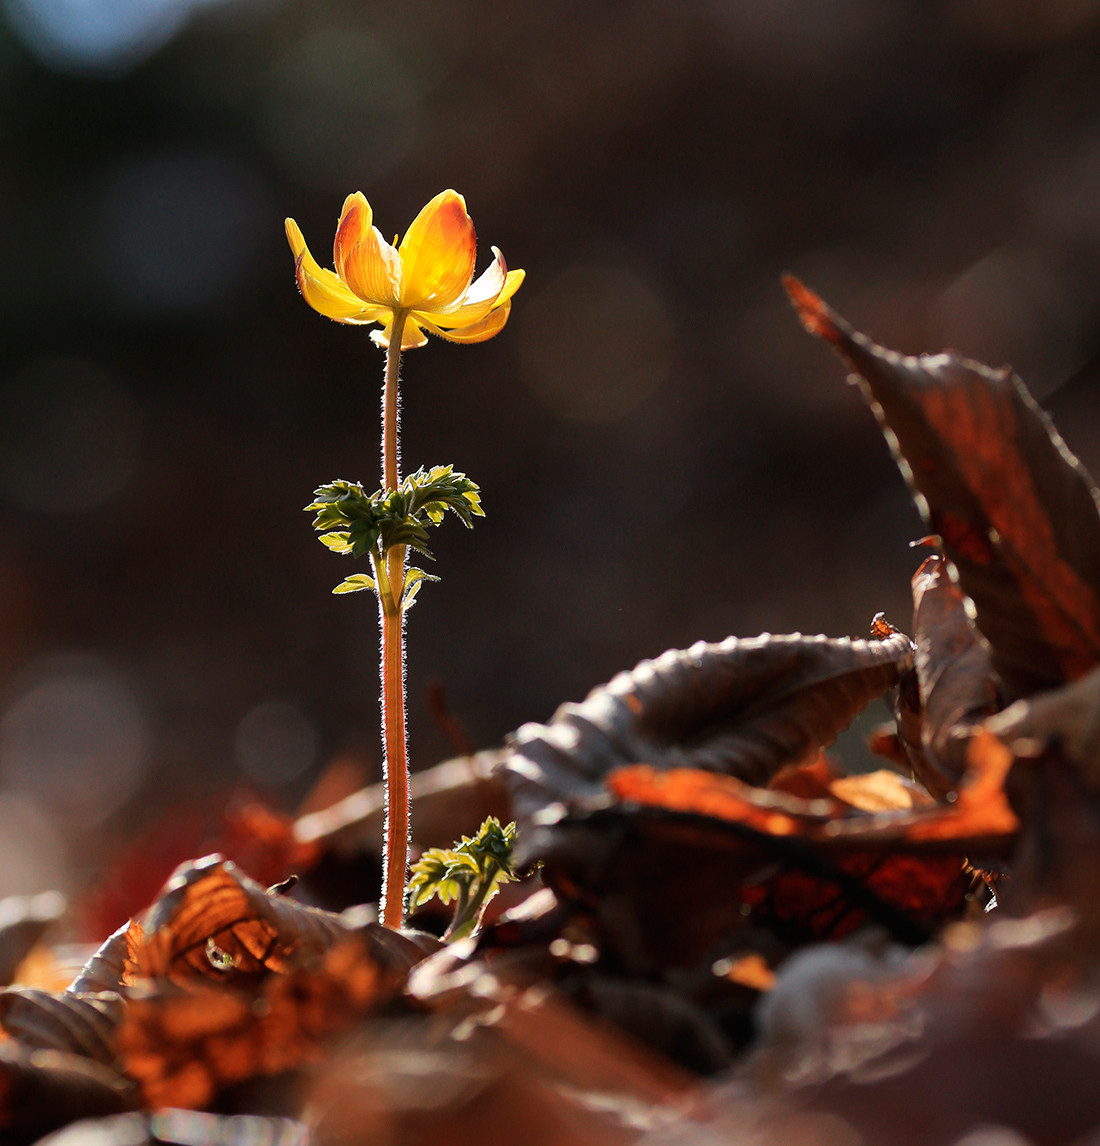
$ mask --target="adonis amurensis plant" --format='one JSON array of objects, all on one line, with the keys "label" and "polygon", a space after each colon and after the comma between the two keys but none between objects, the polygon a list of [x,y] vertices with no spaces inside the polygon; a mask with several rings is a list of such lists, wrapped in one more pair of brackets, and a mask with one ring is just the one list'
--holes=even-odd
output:
[{"label": "adonis amurensis plant", "polygon": [[401,352],[427,344],[426,331],[451,342],[472,343],[494,337],[507,323],[513,295],[524,279],[523,270],[509,271],[500,251],[493,247],[494,261],[475,281],[476,235],[462,196],[447,189],[425,206],[399,243],[389,244],[374,225],[372,209],[362,193],[351,194],[343,204],[334,244],[334,270],[323,269],[312,256],[294,219],[286,219],[286,233],[296,261],[296,277],[302,297],[314,310],[341,324],[380,325],[371,338],[385,353],[382,402],[381,487],[371,493],[359,482],[336,481],[319,487],[309,507],[323,543],[336,552],[370,560],[371,572],[350,576],[334,589],[337,594],[371,590],[378,599],[381,636],[382,718],[386,815],[380,919],[390,928],[403,923],[410,828],[404,669],[404,617],[424,581],[438,579],[406,563],[410,548],[430,558],[427,527],[439,525],[448,509],[469,527],[481,512],[478,485],[449,465],[422,468],[402,480],[399,473],[398,390]]}]

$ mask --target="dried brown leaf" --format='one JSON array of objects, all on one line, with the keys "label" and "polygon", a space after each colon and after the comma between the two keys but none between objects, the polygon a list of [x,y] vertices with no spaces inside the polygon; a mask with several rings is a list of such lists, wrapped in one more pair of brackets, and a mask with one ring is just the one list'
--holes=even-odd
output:
[{"label": "dried brown leaf", "polygon": [[520,812],[531,813],[553,800],[575,801],[600,793],[602,778],[618,766],[644,762],[658,769],[705,768],[762,787],[782,767],[815,757],[872,700],[894,684],[910,655],[909,639],[900,633],[874,641],[795,636],[764,635],[750,640],[730,638],[718,644],[699,643],[684,651],[670,650],[654,661],[645,661],[592,692],[583,703],[562,705],[548,725],[526,724],[511,737],[507,766]]},{"label": "dried brown leaf", "polygon": [[985,727],[1008,744],[1021,740],[1032,740],[1047,744],[1056,744],[1094,791],[1100,790],[1100,668],[1065,687],[1018,701],[986,722]]},{"label": "dried brown leaf", "polygon": [[907,707],[908,693],[904,681],[899,693],[898,731],[914,773],[937,798],[942,798],[956,786],[965,769],[966,744],[975,724],[1001,707],[998,685],[993,677],[989,649],[979,637],[968,612],[965,598],[944,558],[937,555],[927,558],[912,578],[915,655],[912,673],[916,683],[918,711],[915,721]]},{"label": "dried brown leaf", "polygon": [[1094,482],[1063,442],[1018,377],[1008,368],[995,371],[949,352],[915,359],[882,349],[854,329],[790,275],[784,282],[806,328],[832,345],[853,370],[896,452],[900,466],[932,528],[942,539],[945,555],[957,569],[962,590],[974,603],[978,627],[991,646],[992,666],[1015,696],[1025,696],[1081,677],[1100,661],[1100,511]]},{"label": "dried brown leaf", "polygon": [[144,939],[140,924],[132,919],[108,937],[83,968],[80,974],[68,987],[66,993],[72,995],[83,995],[114,991],[119,992],[132,983],[134,978],[137,953]]},{"label": "dried brown leaf", "polygon": [[[413,826],[416,841],[425,848],[449,846],[465,831],[492,815],[505,824],[512,818],[508,792],[499,772],[500,752],[482,752],[473,756],[456,758],[414,774],[410,780],[410,798],[417,811]],[[300,817],[294,827],[296,838],[304,845],[313,845],[341,854],[364,852],[380,855],[385,809],[385,789],[383,784],[375,784],[358,790],[335,804]]]},{"label": "dried brown leaf", "polygon": [[[799,1110],[827,1112],[847,1124],[848,1140],[875,1146],[949,1146],[988,1135],[991,1126],[1001,1127],[995,1141],[1053,1144],[1092,1141],[1100,1116],[1100,1094],[1090,1086],[1100,1028],[1100,1002],[1093,977],[1077,978],[1070,972],[1078,957],[1070,912],[1056,909],[1020,919],[958,924],[947,930],[941,951],[924,953],[923,966],[859,968],[838,975],[837,963],[846,953],[821,948],[803,957],[821,964],[816,984],[804,968],[780,969],[777,991],[783,992],[790,977],[789,1007],[804,1017],[792,1042],[769,1047],[755,1064]],[[821,1007],[820,993],[827,992],[829,1008]]]},{"label": "dried brown leaf", "polygon": [[95,995],[55,995],[45,991],[27,988],[10,988],[0,993],[0,1025],[9,1036],[28,1048],[54,1050],[84,1057],[108,1066],[115,1065],[114,1034],[122,1013],[122,1000],[118,994],[109,992]]},{"label": "dried brown leaf", "polygon": [[141,921],[145,938],[135,952],[134,975],[146,978],[168,978],[184,983],[197,976],[216,981],[235,981],[269,972],[285,972],[309,957],[317,957],[350,929],[340,916],[296,903],[261,886],[216,854],[181,866]]},{"label": "dried brown leaf", "polygon": [[224,1088],[255,1077],[285,1073],[317,1058],[323,1045],[396,997],[410,968],[425,955],[420,943],[374,924],[343,938],[319,957],[315,966],[267,978],[255,994],[191,980],[187,992],[151,988],[130,998],[117,1038],[118,1053],[127,1075],[138,1083],[146,1105],[203,1108]]}]

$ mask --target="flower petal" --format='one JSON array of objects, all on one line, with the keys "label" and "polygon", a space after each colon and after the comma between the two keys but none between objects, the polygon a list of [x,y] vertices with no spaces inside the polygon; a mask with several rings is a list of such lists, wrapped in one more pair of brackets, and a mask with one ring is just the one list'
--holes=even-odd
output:
[{"label": "flower petal", "polygon": [[[494,260],[486,270],[468,287],[467,291],[448,307],[437,307],[433,305],[429,310],[435,316],[454,315],[460,312],[465,312],[480,318],[494,306],[506,280],[507,268],[502,253],[493,246]],[[450,326],[464,325],[473,318],[445,324]]]},{"label": "flower petal", "polygon": [[503,305],[491,311],[489,315],[479,322],[453,330],[445,330],[417,314],[417,320],[426,330],[446,340],[458,343],[474,343],[487,340],[499,333],[508,320],[511,306],[511,302],[505,302]]},{"label": "flower petal", "polygon": [[288,241],[296,260],[295,272],[300,292],[305,300],[314,310],[338,322],[357,324],[384,320],[388,312],[380,308],[367,305],[358,297],[331,271],[321,268],[309,251],[301,231],[293,219],[287,218],[285,224]]},{"label": "flower petal", "polygon": [[[410,314],[406,319],[403,331],[401,350],[419,348],[426,344],[428,340],[421,330],[417,319]],[[371,337],[375,344],[383,348],[388,347],[392,333],[393,322],[392,317],[387,321],[384,330],[372,332]]]},{"label": "flower petal", "polygon": [[342,207],[338,223],[337,235],[334,244],[334,265],[339,273],[341,257],[340,230],[350,215],[349,228],[355,228],[357,232],[357,237],[361,238],[363,233],[369,230],[373,222],[373,212],[369,203],[361,192],[356,192],[347,196]]},{"label": "flower petal", "polygon": [[432,313],[446,308],[460,299],[469,286],[473,273],[476,254],[476,238],[473,223],[466,211],[464,199],[451,189],[437,196],[423,208],[406,233],[399,249],[403,273],[401,304],[407,308]]},{"label": "flower petal", "polygon": [[372,210],[364,196],[358,192],[346,198],[334,242],[334,264],[338,275],[357,296],[367,302],[390,308],[397,306],[400,293],[400,260],[396,252],[372,225]]},{"label": "flower petal", "polygon": [[[432,314],[435,325],[447,328],[457,328],[475,323],[510,299],[525,279],[525,270],[506,271],[503,257],[497,249],[493,248],[498,260],[480,276],[471,288],[463,304],[445,315]],[[493,296],[480,301],[475,295],[483,281],[487,280],[485,289],[493,285],[497,266],[504,272],[502,284]]]}]

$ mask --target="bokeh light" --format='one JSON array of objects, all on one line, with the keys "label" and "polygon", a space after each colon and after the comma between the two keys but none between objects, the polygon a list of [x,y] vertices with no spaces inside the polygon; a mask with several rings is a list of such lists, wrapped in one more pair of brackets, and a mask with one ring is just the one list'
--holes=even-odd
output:
[{"label": "bokeh light", "polygon": [[40,803],[28,796],[0,788],[0,897],[14,895],[33,895],[68,886],[70,875],[70,858],[57,824]]},{"label": "bokeh light", "polygon": [[144,715],[128,686],[103,666],[80,658],[39,665],[31,675],[38,679],[19,696],[0,719],[0,776],[5,786],[45,808],[72,829],[92,829],[130,798],[144,777],[147,760],[147,729]]},{"label": "bokeh light", "polygon": [[668,375],[671,346],[671,325],[665,309],[653,289],[642,278],[618,267],[570,267],[523,299],[525,306],[520,315],[521,351],[525,383],[548,410],[560,417],[583,422],[606,423],[621,419],[652,394]]},{"label": "bokeh light", "polygon": [[240,721],[235,738],[237,762],[248,777],[262,784],[277,785],[292,781],[308,770],[315,761],[318,748],[318,735],[315,728],[295,705],[288,702],[268,701],[256,706]]},{"label": "bokeh light", "polygon": [[226,3],[231,0],[3,0],[3,11],[14,29],[44,64],[61,71],[113,74],[135,66],[173,38],[194,10],[210,5]]},{"label": "bokeh light", "polygon": [[45,356],[32,361],[0,384],[0,489],[13,504],[30,513],[71,514],[92,510],[122,490],[139,466],[143,433],[140,410],[112,374],[93,363],[69,357]]},{"label": "bokeh light", "polygon": [[242,295],[250,262],[264,238],[264,225],[270,218],[269,194],[260,176],[238,158],[210,152],[160,150],[107,167],[89,198],[91,232],[94,236],[91,269],[98,307],[138,316],[221,310]]}]

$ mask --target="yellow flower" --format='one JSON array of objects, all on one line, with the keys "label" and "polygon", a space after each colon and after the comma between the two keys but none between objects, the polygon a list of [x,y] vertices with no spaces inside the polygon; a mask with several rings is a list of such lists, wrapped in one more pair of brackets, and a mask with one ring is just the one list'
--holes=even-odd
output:
[{"label": "yellow flower", "polygon": [[399,246],[388,244],[373,223],[372,208],[359,191],[345,199],[334,243],[335,273],[319,266],[308,250],[302,232],[292,218],[286,220],[287,237],[296,260],[296,276],[301,295],[313,309],[335,321],[354,324],[381,323],[384,329],[372,335],[379,345],[388,346],[396,315],[405,314],[401,350],[425,345],[425,330],[442,338],[459,343],[484,341],[498,333],[509,319],[510,299],[524,279],[524,270],[508,271],[502,253],[494,247],[495,261],[473,282],[477,238],[462,195],[447,189],[427,204],[410,226]]}]

